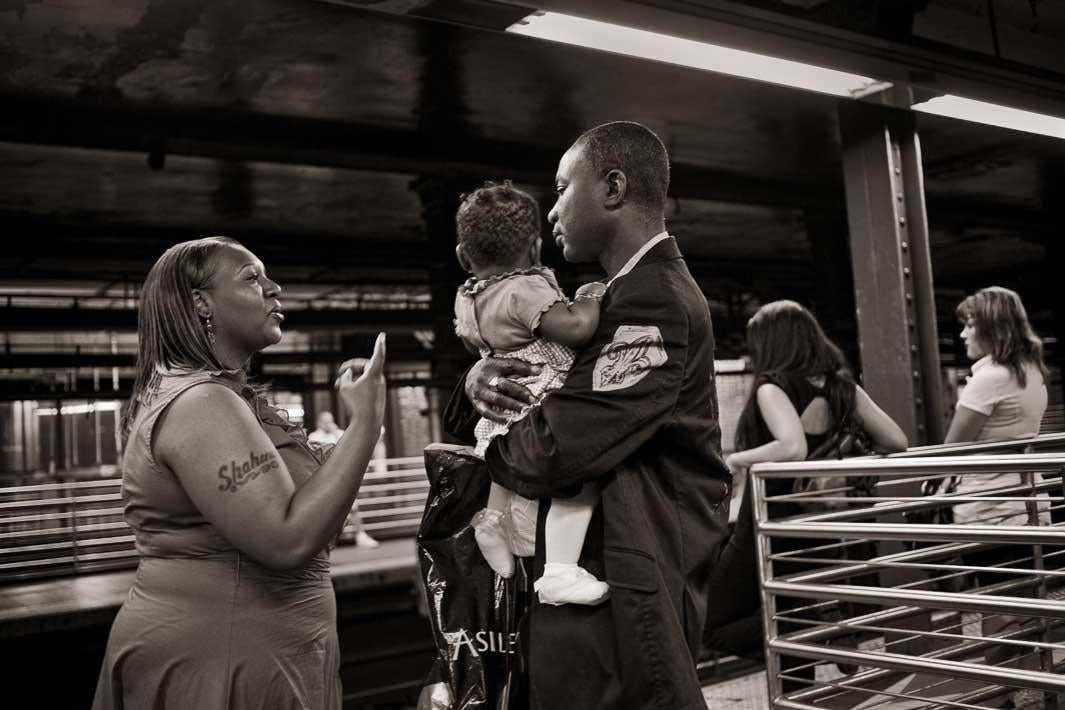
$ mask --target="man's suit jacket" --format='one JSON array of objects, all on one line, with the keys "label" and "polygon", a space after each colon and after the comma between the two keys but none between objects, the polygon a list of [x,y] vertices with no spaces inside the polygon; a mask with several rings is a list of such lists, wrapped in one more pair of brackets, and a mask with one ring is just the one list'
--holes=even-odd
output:
[{"label": "man's suit jacket", "polygon": [[[579,355],[565,383],[490,444],[485,459],[491,479],[528,498],[564,497],[589,480],[602,484],[601,501],[592,518],[581,558],[581,566],[610,584],[612,597],[597,607],[533,605],[525,642],[529,660],[530,704],[534,710],[587,709],[705,710],[695,668],[706,610],[709,574],[726,524],[731,476],[722,461],[713,368],[713,335],[707,302],[690,274],[672,237],[653,246],[628,274],[614,280],[604,297],[598,331]],[[449,404],[445,422],[456,435],[476,418],[460,387]],[[541,505],[534,579],[543,572],[543,525],[548,506]]]}]

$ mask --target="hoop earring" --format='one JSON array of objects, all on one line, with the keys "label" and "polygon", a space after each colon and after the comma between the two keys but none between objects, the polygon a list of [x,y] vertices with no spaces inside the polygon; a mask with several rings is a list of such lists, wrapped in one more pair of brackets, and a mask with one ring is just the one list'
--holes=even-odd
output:
[{"label": "hoop earring", "polygon": [[215,342],[215,334],[213,324],[210,316],[207,316],[205,323],[205,328],[208,341],[212,346]]}]

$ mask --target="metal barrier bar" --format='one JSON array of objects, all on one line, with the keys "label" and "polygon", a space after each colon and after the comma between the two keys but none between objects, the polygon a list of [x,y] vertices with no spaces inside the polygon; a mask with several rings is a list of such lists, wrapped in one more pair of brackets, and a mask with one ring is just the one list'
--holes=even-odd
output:
[{"label": "metal barrier bar", "polygon": [[[24,524],[31,524],[49,520],[69,519],[69,513],[38,513],[40,514],[29,515],[18,517],[8,517],[0,518],[5,525]],[[79,515],[83,517],[90,515],[123,515],[123,508],[106,508],[104,509],[94,509],[87,511],[80,511]]]},{"label": "metal barrier bar", "polygon": [[[791,583],[805,583],[828,582],[872,572],[885,568],[915,568],[939,570],[953,570],[960,569],[969,571],[973,568],[960,565],[940,564],[927,561],[958,556],[967,552],[975,552],[991,547],[980,543],[950,543],[907,552],[878,556],[861,563],[848,563],[845,567],[837,569],[829,568],[811,572],[788,575],[781,578]],[[1065,577],[1065,572],[1055,571],[1043,571],[1048,575]],[[807,558],[807,560],[824,564],[837,561]],[[772,560],[782,559],[784,555],[771,555]]]},{"label": "metal barrier bar", "polygon": [[[135,566],[138,559],[132,535],[124,519],[120,478],[0,487],[0,582],[107,568]],[[418,528],[429,488],[421,456],[371,460],[357,501],[364,530],[384,537],[397,537],[414,534]],[[346,532],[351,535],[355,529],[350,525]]]},{"label": "metal barrier bar", "polygon": [[[68,542],[60,542],[56,543],[48,543],[29,545],[25,545],[18,548],[14,548],[0,549],[0,554],[21,554],[48,551],[60,551],[72,548],[72,543]],[[124,544],[134,542],[135,538],[131,534],[117,537],[93,538],[89,540],[83,541],[82,546]]]},{"label": "metal barrier bar", "polygon": [[[804,522],[828,522],[857,520],[892,513],[904,513],[937,508],[946,503],[963,502],[968,499],[961,494],[953,493],[913,497],[902,496],[898,497],[863,498],[862,502],[874,502],[878,504],[874,507],[863,506],[845,510],[837,510],[831,512],[803,515]],[[1061,490],[1061,482],[1051,479],[1032,484],[996,489],[1009,500],[1037,500],[1039,504],[1051,503],[1055,501],[1065,501],[1065,496],[1015,496],[1014,493],[1025,493],[1033,490],[1037,493]],[[768,501],[796,500],[796,496],[767,496]],[[981,497],[980,500],[988,500],[990,497]],[[854,498],[842,498],[849,501]]]},{"label": "metal barrier bar", "polygon": [[[975,447],[924,447],[923,456],[866,457],[841,461],[758,464],[750,472],[767,654],[766,665],[772,708],[812,708],[832,697],[837,707],[853,707],[847,699],[887,708],[903,700],[921,707],[982,707],[975,702],[1000,701],[1019,688],[1045,693],[1045,708],[1059,708],[1058,695],[1065,699],[1065,680],[1058,668],[1065,652],[1065,561],[1065,528],[1051,524],[1049,510],[1061,507],[1065,456],[1060,453],[1001,454],[1037,444],[1043,448],[1065,446],[1065,434]],[[919,498],[889,495],[893,484],[963,475],[974,490]],[[901,515],[958,510],[968,505],[964,524],[906,522]],[[795,487],[795,483],[829,476],[833,481],[822,487]],[[854,489],[851,482],[874,476],[878,482],[873,488]],[[848,677],[835,664],[863,669]]]},{"label": "metal barrier bar", "polygon": [[985,475],[1023,471],[1060,473],[1065,461],[1065,456],[1059,453],[1038,453],[1034,454],[970,456],[908,457],[865,457],[850,459],[792,462],[760,463],[755,465],[762,479],[786,478],[805,478],[843,475],[858,477],[866,475],[891,476],[911,475],[915,473],[945,475],[952,473]]},{"label": "metal barrier bar", "polygon": [[845,538],[888,540],[984,542],[991,543],[1065,544],[1065,532],[1057,530],[1050,534],[1022,526],[951,525],[948,532],[939,525],[908,525],[908,529],[900,529],[899,524],[821,523],[812,524],[794,523],[765,523],[758,529],[762,534],[772,537]]},{"label": "metal barrier bar", "polygon": [[[101,523],[77,527],[73,526],[35,530],[13,533],[0,533],[0,541],[54,537],[58,535],[68,536],[72,545],[79,531],[83,532],[90,532],[108,530],[128,529],[128,525],[122,520],[110,523]],[[18,547],[0,547],[0,554],[8,552]],[[0,520],[0,527],[4,522]]]},{"label": "metal barrier bar", "polygon": [[121,483],[119,478],[107,478],[90,481],[83,481],[41,484],[24,485],[9,487],[0,487],[0,496],[26,494],[49,490],[79,490],[84,488],[103,487],[116,487]]},{"label": "metal barrier bar", "polygon": [[31,509],[35,509],[46,506],[69,506],[76,500],[84,503],[111,502],[120,500],[120,494],[104,494],[89,496],[78,498],[71,497],[31,500],[12,501],[0,503],[0,511],[8,510]]},{"label": "metal barrier bar", "polygon": [[[865,685],[896,675],[892,669],[873,667],[873,670],[864,670],[847,678],[837,680],[831,687],[811,688],[792,694],[792,700],[808,700],[815,701],[832,694],[834,689]],[[970,655],[974,651],[981,651],[998,642],[999,638],[976,643],[960,644],[930,652],[926,657],[940,659],[950,659]],[[1001,693],[1001,691],[995,691],[992,695]]]},{"label": "metal barrier bar", "polygon": [[866,663],[890,669],[916,673],[932,672],[937,675],[967,678],[981,682],[989,682],[1001,685],[1020,685],[1027,688],[1057,692],[1065,692],[1065,676],[1015,669],[1004,670],[996,668],[929,657],[922,657],[919,662],[907,655],[887,653],[868,653],[844,650],[833,647],[813,646],[782,641],[774,641],[769,645],[773,650],[811,659],[845,663]]},{"label": "metal barrier bar", "polygon": [[959,593],[901,590],[886,592],[882,588],[853,585],[838,586],[795,584],[768,580],[763,584],[766,591],[782,596],[856,602],[870,602],[903,605],[919,605],[923,608],[1010,614],[1065,620],[1065,604],[1056,600],[1046,600],[1021,597],[1001,597]]},{"label": "metal barrier bar", "polygon": [[1065,432],[1023,438],[950,444],[943,444],[913,447],[906,451],[888,455],[888,459],[952,455],[970,455],[1000,453],[1007,451],[1065,451]]}]

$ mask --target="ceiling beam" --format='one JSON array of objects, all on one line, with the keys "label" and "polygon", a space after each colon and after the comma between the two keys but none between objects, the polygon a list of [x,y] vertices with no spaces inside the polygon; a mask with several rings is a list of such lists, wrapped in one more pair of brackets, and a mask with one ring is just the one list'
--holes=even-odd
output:
[{"label": "ceiling beam", "polygon": [[998,230],[1033,242],[1044,243],[1049,239],[1059,239],[1061,229],[1053,213],[1035,206],[995,203],[979,197],[960,197],[931,193],[926,190],[925,199],[929,223],[932,228],[949,227],[970,227],[975,226]]},{"label": "ceiling beam", "polygon": [[[0,281],[13,282],[28,280],[65,279],[75,278],[80,281],[142,283],[151,266],[166,249],[179,242],[212,233],[187,228],[132,224],[100,225],[0,210],[0,227],[8,237],[0,256]],[[264,261],[270,272],[283,286],[299,284],[348,286],[354,283],[368,285],[413,285],[427,283],[426,243],[419,240],[388,238],[388,234],[377,234],[370,238],[351,235],[294,235],[287,230],[271,231],[259,229],[239,230],[228,230],[226,235],[239,240]]]},{"label": "ceiling beam", "polygon": [[316,166],[419,175],[467,176],[475,178],[494,177],[486,171],[506,169],[506,175],[516,180],[554,173],[557,157],[537,146],[518,143],[492,142],[457,134],[442,142],[437,136],[399,128],[293,116],[272,115],[248,110],[149,105],[120,100],[90,102],[82,100],[21,94],[3,96],[4,110],[0,115],[0,141],[136,152],[164,157],[168,154]]},{"label": "ceiling beam", "polygon": [[[0,380],[0,401],[37,400],[44,405],[59,400],[129,400],[133,386],[133,380],[129,377],[120,378],[117,389],[112,389],[110,378],[98,383],[90,376],[80,376],[68,379],[48,381],[31,375],[10,377]],[[314,390],[333,390],[333,382],[314,382],[302,375],[279,374],[262,376],[259,381],[267,384],[272,391],[304,392]],[[415,385],[433,385],[432,381],[427,372],[398,372],[393,374],[385,371],[386,385],[390,387],[401,387]]]},{"label": "ceiling beam", "polygon": [[[21,95],[3,97],[5,109],[0,115],[0,142],[142,152],[147,156],[154,151],[212,158],[318,166],[391,173],[491,179],[508,178],[532,184],[552,185],[558,156],[565,147],[493,141],[458,135],[447,141],[425,132],[232,110],[196,109],[119,102],[108,105],[65,99]],[[842,176],[801,183],[677,162],[672,165],[670,193],[673,197],[782,208],[844,209]],[[382,240],[372,246],[351,235],[325,236],[312,245],[300,234],[301,252],[316,247],[333,251],[337,258],[328,260],[331,265],[367,266],[366,259],[379,258],[366,275],[371,278],[380,269],[397,269],[414,250],[398,250],[394,240]],[[927,198],[931,217],[949,222],[995,220],[1053,228],[1043,211],[1010,205],[940,199],[933,193]],[[257,231],[245,237],[272,243],[287,264],[301,256],[292,252],[292,233],[273,235]],[[0,222],[8,232],[20,223],[24,226],[49,224],[46,218],[0,213]],[[78,230],[96,237],[102,232],[132,232],[140,227],[82,226]],[[168,239],[167,245],[191,237],[187,230],[154,230]],[[15,240],[24,249],[35,249],[37,233],[31,240]],[[425,266],[420,253],[406,260],[411,267]],[[66,250],[49,250],[56,258],[70,253]],[[152,261],[163,251],[151,244]],[[107,275],[121,278],[113,269]]]},{"label": "ceiling beam", "polygon": [[[374,333],[383,330],[387,332],[431,329],[432,319],[429,309],[390,310],[317,308],[313,309],[288,310],[285,314],[285,330],[304,332]],[[0,318],[5,332],[34,332],[135,331],[137,326],[137,309],[60,307],[54,308],[24,307],[0,307]]]},{"label": "ceiling beam", "polygon": [[413,3],[408,0],[377,0],[369,4],[365,0],[316,0],[329,4],[348,6],[361,10],[372,10],[394,14],[407,15],[471,27],[501,31],[535,11],[535,8],[498,2],[491,0],[421,0]]},{"label": "ceiling beam", "polygon": [[[117,101],[109,104],[52,97],[10,95],[2,97],[5,111],[0,112],[0,142],[140,152],[152,165],[165,167],[166,154],[218,159],[313,166],[387,173],[477,179],[506,179],[533,184],[552,185],[559,158],[566,147],[488,140],[458,133],[443,140],[433,132],[287,116],[279,116],[232,109],[194,109]],[[676,197],[781,207],[825,206],[836,207],[842,204],[842,183],[795,182],[678,162],[672,164],[671,194]]]},{"label": "ceiling beam", "polygon": [[[40,351],[36,352],[0,352],[0,369],[17,370],[72,370],[96,368],[131,368],[136,366],[136,355],[132,353],[105,353],[97,352],[87,353]],[[293,365],[303,365],[317,363],[342,363],[357,353],[346,351],[321,351],[275,352],[268,349],[255,356],[256,366]],[[408,334],[390,333],[388,339],[388,360],[390,364],[403,363],[428,363],[430,353],[414,338]]]}]

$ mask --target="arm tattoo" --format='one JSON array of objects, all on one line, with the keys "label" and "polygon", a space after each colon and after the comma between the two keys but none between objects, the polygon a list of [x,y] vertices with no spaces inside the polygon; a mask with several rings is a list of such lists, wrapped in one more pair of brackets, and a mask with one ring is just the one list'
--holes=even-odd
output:
[{"label": "arm tattoo", "polygon": [[236,492],[245,484],[253,480],[264,473],[278,469],[280,465],[276,451],[268,450],[261,453],[249,452],[249,457],[240,463],[234,460],[218,469],[219,491]]}]

